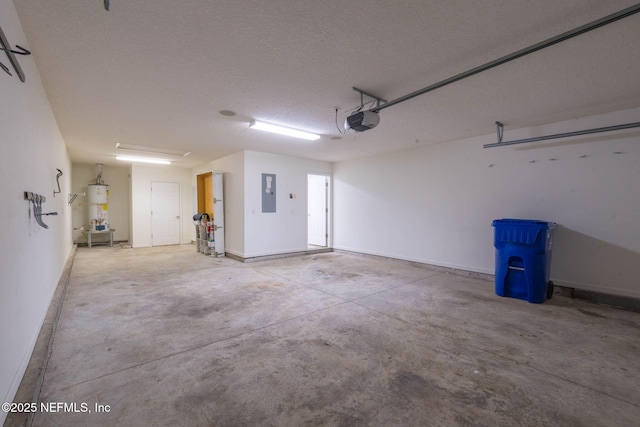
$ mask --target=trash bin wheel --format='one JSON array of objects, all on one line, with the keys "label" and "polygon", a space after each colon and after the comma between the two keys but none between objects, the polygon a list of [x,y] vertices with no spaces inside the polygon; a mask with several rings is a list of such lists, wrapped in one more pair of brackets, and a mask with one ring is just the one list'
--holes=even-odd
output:
[{"label": "trash bin wheel", "polygon": [[549,281],[547,285],[546,293],[546,297],[547,299],[551,299],[553,295],[554,289],[554,283],[551,281]]}]

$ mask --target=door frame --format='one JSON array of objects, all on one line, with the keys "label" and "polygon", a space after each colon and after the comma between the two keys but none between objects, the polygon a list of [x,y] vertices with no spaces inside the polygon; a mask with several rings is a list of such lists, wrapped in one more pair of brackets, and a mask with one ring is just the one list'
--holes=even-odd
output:
[{"label": "door frame", "polygon": [[[206,213],[213,216],[213,199],[209,200],[206,200],[207,186],[213,195],[213,171],[207,171],[197,175],[196,195],[197,213]],[[209,212],[208,210],[209,206],[211,208]]]},{"label": "door frame", "polygon": [[[325,178],[325,204],[326,208],[325,217],[325,243],[324,247],[328,248],[332,247],[332,202],[332,178],[331,174],[325,173],[307,173],[307,218],[309,214],[308,200],[310,196],[309,191],[309,176],[320,176]],[[307,243],[309,244],[308,240],[309,228],[309,222],[307,222]]]},{"label": "door frame", "polygon": [[[198,213],[203,213],[201,207],[211,204],[211,212],[205,212],[213,218],[215,229],[215,243],[214,252],[217,257],[225,256],[225,233],[224,224],[225,220],[224,203],[224,189],[223,172],[215,170],[209,170],[196,175],[195,201],[194,206]],[[207,176],[211,178],[210,182],[212,199],[210,200],[205,200],[206,193],[205,189]],[[216,186],[219,184],[221,196],[216,194]]]},{"label": "door frame", "polygon": [[170,245],[183,243],[182,242],[182,183],[175,181],[164,181],[152,180],[150,187],[150,209],[151,217],[151,234],[150,245],[151,247],[158,246],[168,246],[166,245],[154,245],[154,231],[153,227],[154,223],[153,213],[154,201],[154,197],[153,188],[154,184],[176,184],[178,187],[178,242],[169,244]]}]

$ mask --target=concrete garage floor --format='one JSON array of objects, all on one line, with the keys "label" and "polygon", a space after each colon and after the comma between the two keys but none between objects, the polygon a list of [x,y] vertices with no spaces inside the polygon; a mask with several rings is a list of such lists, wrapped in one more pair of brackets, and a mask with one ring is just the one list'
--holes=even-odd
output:
[{"label": "concrete garage floor", "polygon": [[[213,258],[198,254],[193,245],[139,249],[99,247],[78,248],[39,397],[41,402],[86,404],[89,412],[34,413],[33,426],[480,426],[640,426],[640,314],[557,296],[541,305],[495,296],[493,282],[403,262],[335,252],[243,264],[227,258]],[[108,406],[109,412],[97,413],[95,404]],[[6,423],[19,423],[19,417],[11,416]]]}]

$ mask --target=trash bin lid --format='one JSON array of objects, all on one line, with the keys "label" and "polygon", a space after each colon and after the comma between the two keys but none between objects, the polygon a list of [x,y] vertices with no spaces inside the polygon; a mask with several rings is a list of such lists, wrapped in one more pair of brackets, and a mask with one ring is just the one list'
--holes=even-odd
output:
[{"label": "trash bin lid", "polygon": [[537,241],[539,233],[544,230],[555,228],[556,223],[537,220],[516,219],[506,218],[492,221],[492,226],[495,227],[495,242],[503,242],[527,244],[533,244]]}]

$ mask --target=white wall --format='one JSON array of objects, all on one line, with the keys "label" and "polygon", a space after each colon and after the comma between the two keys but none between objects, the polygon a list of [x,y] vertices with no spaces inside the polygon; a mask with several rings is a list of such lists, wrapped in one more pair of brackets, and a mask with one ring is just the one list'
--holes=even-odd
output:
[{"label": "white wall", "polygon": [[[307,220],[307,175],[311,173],[328,174],[332,173],[332,165],[327,162],[249,151],[245,151],[244,215],[245,221],[245,249],[244,258],[307,250]],[[262,213],[262,173],[275,174],[277,187],[276,192],[276,213]],[[290,199],[290,193],[296,194],[296,198]]]},{"label": "white wall", "polygon": [[[334,164],[334,247],[486,273],[494,273],[494,257],[492,220],[505,217],[543,220],[558,222],[552,255],[551,278],[556,284],[620,295],[640,297],[640,286],[635,269],[640,263],[640,162],[639,131],[629,130],[483,150],[483,144],[496,142],[496,135],[474,138],[338,163]],[[523,130],[505,132],[505,140],[509,140],[633,122],[637,122],[640,109],[622,111]]]},{"label": "white wall", "polygon": [[[225,251],[233,255],[241,256],[244,252],[244,185],[244,165],[245,151],[241,151],[193,169],[192,170],[192,183],[193,187],[192,194],[197,198],[197,175],[210,172],[217,171],[223,172],[223,190],[225,245]],[[197,200],[194,200],[192,211],[195,215],[197,212]],[[215,198],[219,198],[220,195],[213,194]],[[195,229],[193,233],[195,239]]]},{"label": "white wall", "polygon": [[[192,184],[195,188],[197,175],[214,170],[223,172],[224,186],[225,221],[225,252],[245,258],[307,250],[307,175],[311,173],[330,175],[332,170],[331,164],[326,162],[252,151],[241,151],[192,170]],[[262,213],[262,202],[261,185],[262,173],[276,174],[277,188],[277,208],[275,213]],[[289,197],[290,192],[296,195],[295,200]]]},{"label": "white wall", "polygon": [[[113,238],[117,241],[125,241],[129,240],[130,200],[130,165],[118,167],[103,165],[102,181],[109,186],[109,200],[108,211],[110,228],[115,229]],[[71,206],[72,210],[73,242],[86,243],[86,235],[82,230],[86,230],[88,226],[88,198],[82,194],[87,192],[87,185],[95,183],[98,169],[95,164],[74,164],[72,168],[72,188],[71,193],[79,194]]]},{"label": "white wall", "polygon": [[[2,71],[0,77],[0,142],[2,149],[0,160],[0,223],[0,242],[2,249],[0,265],[0,402],[12,402],[29,360],[42,323],[72,247],[71,232],[71,211],[66,202],[70,189],[71,163],[44,90],[32,55],[18,59],[27,79],[23,84],[15,74],[12,78]],[[11,45],[29,46],[11,1],[0,0],[0,24]],[[29,202],[22,197],[25,190],[46,196],[43,212],[57,211],[59,216],[44,216],[42,221],[50,227],[45,229],[36,224]],[[60,183],[62,193],[53,195],[53,191],[57,190],[56,167],[63,171]],[[0,411],[0,425],[5,421],[6,414]],[[4,53],[2,63],[11,67]]]},{"label": "white wall", "polygon": [[132,164],[131,169],[131,243],[133,247],[152,247],[151,230],[151,182],[176,182],[180,184],[181,210],[181,244],[188,244],[192,240],[193,228],[192,213],[192,192],[191,173],[190,169],[167,166],[161,166]]}]

